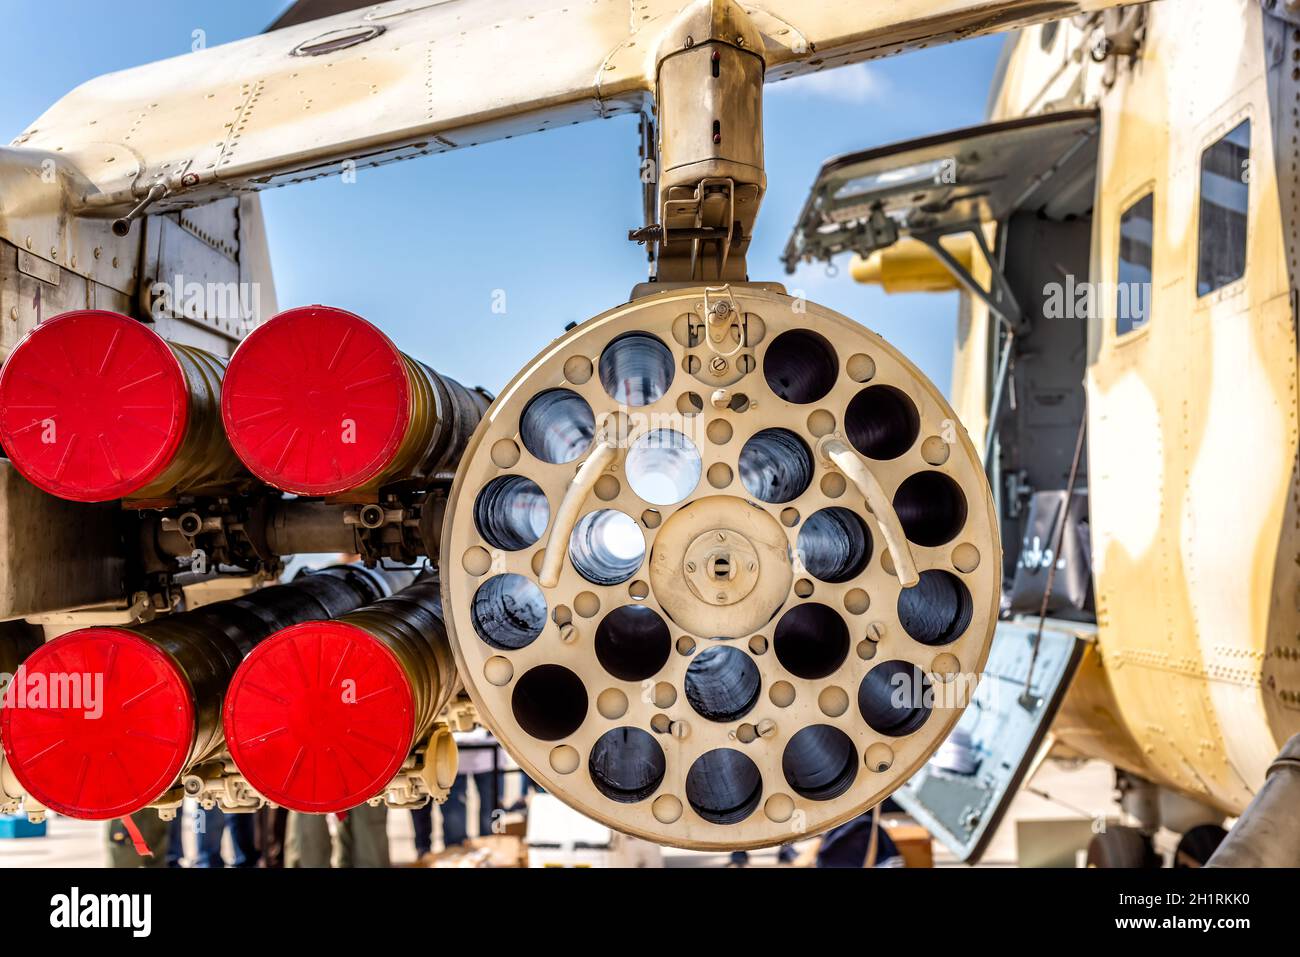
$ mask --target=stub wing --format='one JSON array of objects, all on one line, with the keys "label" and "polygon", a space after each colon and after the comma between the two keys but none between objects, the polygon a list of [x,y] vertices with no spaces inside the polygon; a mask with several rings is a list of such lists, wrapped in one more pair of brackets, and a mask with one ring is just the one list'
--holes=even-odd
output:
[{"label": "stub wing", "polygon": [[[327,175],[349,161],[362,167],[645,108],[654,80],[654,50],[687,3],[668,0],[392,0],[104,76],[81,85],[55,104],[20,136],[13,145],[59,153],[78,167],[89,183],[81,208],[121,209],[161,182],[169,191],[156,210],[188,206],[236,191]],[[770,81],[886,55],[921,44],[946,41],[1115,5],[1114,0],[897,0],[893,2],[766,0],[746,6],[763,36]]]}]

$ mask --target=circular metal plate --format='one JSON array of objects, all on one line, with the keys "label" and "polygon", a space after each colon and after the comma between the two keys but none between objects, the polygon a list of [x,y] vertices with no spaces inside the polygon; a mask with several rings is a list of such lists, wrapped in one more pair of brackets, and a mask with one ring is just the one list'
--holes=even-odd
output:
[{"label": "circular metal plate", "polygon": [[[483,719],[532,777],[581,812],[622,831],[673,846],[722,849],[774,845],[842,823],[879,803],[923,763],[956,723],[986,657],[999,606],[1000,554],[993,502],[977,454],[940,392],[904,357],[867,328],[823,307],[760,288],[733,290],[749,333],[743,349],[714,347],[691,332],[705,305],[704,289],[674,290],[621,306],[583,324],[547,348],[500,394],[469,446],[452,492],[442,543],[443,594],[460,673]],[[619,511],[637,521],[647,555],[640,569],[610,585],[593,582],[565,560],[556,586],[542,589],[537,576],[552,527],[526,548],[502,549],[482,539],[473,514],[481,491],[500,475],[526,475],[545,495],[552,525],[567,488],[601,427],[617,435],[621,453],[595,484],[578,517],[599,509]],[[856,489],[816,451],[826,436],[839,436],[872,453],[864,457],[907,528],[921,583],[905,599],[875,518]],[[628,476],[643,463],[626,451],[654,432],[660,449],[698,449],[698,470],[676,463],[656,476]],[[582,401],[549,402],[547,420],[526,423],[532,449],[542,434],[564,437],[563,453],[539,459],[521,435],[521,419],[535,395],[561,389]],[[604,354],[631,333],[642,333],[633,382]],[[735,549],[711,550],[700,535],[738,533]],[[760,566],[751,582],[729,577],[752,551]],[[671,360],[657,365],[643,346],[647,335],[661,341]],[[700,587],[721,577],[734,582],[702,601]],[[613,395],[640,397],[644,405],[619,405]],[[794,329],[818,334],[779,338]]]}]

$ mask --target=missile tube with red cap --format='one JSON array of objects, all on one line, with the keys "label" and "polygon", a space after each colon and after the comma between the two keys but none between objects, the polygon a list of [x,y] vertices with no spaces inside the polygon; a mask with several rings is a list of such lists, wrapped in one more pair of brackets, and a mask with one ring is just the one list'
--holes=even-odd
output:
[{"label": "missile tube with red cap", "polygon": [[226,359],[194,347],[165,341],[142,322],[106,310],[65,312],[38,325],[17,344],[0,371],[0,444],[19,472],[37,487],[60,498],[88,503],[124,499],[139,503],[170,500],[179,494],[223,488],[246,476],[226,439],[220,418],[220,396]]},{"label": "missile tube with red cap", "polygon": [[411,480],[426,480],[457,467],[463,450],[491,401],[485,393],[462,386],[403,353],[376,327],[348,311],[317,305],[286,310],[261,325],[240,344],[227,367],[221,411],[232,446],[249,471],[271,486],[300,495],[319,496],[351,495],[370,499],[380,487]]},{"label": "missile tube with red cap", "polygon": [[280,631],[258,646],[238,669],[226,698],[224,721],[229,754],[250,785],[269,800],[295,811],[321,813],[345,811],[382,793],[460,685],[444,624],[437,581],[429,575],[387,598],[333,620],[301,623]]},{"label": "missile tube with red cap", "polygon": [[268,636],[295,623],[341,615],[388,594],[385,576],[358,566],[336,566],[275,586],[136,626],[83,628],[46,642],[25,660],[0,709],[0,736],[9,765],[26,792],[47,807],[71,817],[95,820],[117,818],[141,810],[172,788],[183,771],[222,752],[222,703],[233,674],[243,658]]}]

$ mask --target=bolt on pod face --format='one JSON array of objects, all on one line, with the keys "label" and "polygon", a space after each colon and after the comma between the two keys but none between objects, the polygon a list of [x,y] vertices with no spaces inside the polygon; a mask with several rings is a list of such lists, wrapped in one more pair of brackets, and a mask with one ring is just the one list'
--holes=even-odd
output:
[{"label": "bolt on pod face", "polygon": [[613,309],[555,341],[505,388],[468,449],[448,503],[441,547],[445,614],[461,676],[485,722],[532,777],[582,813],[652,841],[691,848],[729,849],[776,844],[832,827],[879,803],[927,759],[958,719],[988,652],[999,602],[1000,554],[993,502],[977,454],[939,391],[906,359],[865,327],[822,307],[763,288],[672,290]]},{"label": "bolt on pod face", "polygon": [[269,800],[297,812],[322,813],[345,811],[382,793],[459,685],[444,628],[437,582],[426,578],[385,599],[333,620],[305,622],[278,632],[256,648],[237,670],[226,699],[223,722],[230,755],[251,786]]},{"label": "bolt on pod face", "polygon": [[225,690],[240,660],[273,631],[300,621],[343,613],[384,595],[384,579],[354,566],[330,568],[285,584],[134,627],[87,627],[46,642],[27,658],[6,691],[0,714],[0,736],[10,767],[26,792],[49,808],[72,817],[97,820],[132,814],[161,797],[185,770],[218,754],[224,745],[220,717]]},{"label": "bolt on pod face", "polygon": [[178,493],[220,487],[234,482],[243,473],[221,429],[219,406],[225,359],[196,348],[165,341],[143,323],[113,312],[89,310],[62,314],[37,325],[14,349],[0,371],[0,443],[19,471],[36,486],[55,496],[81,502],[166,499]]},{"label": "bolt on pod face", "polygon": [[379,329],[348,311],[322,306],[308,306],[284,311],[260,326],[237,348],[227,371],[221,414],[235,451],[253,474],[276,488],[302,495],[338,495],[455,469],[465,445],[489,403],[487,397],[437,373],[401,352]]}]

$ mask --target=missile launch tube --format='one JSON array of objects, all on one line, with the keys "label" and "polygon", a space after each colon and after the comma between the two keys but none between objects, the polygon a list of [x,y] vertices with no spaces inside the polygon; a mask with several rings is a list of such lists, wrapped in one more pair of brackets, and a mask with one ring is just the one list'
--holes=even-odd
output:
[{"label": "missile launch tube", "polygon": [[[443,621],[438,583],[428,576],[397,593],[331,621],[307,622],[282,630],[257,647],[238,669],[226,699],[224,720],[229,752],[248,782],[269,800],[296,811],[322,813],[347,810],[381,793],[460,685]],[[299,662],[313,663],[315,670],[299,668]]]},{"label": "missile launch tube", "polygon": [[223,745],[221,710],[228,683],[243,658],[268,635],[298,622],[340,615],[387,594],[384,576],[357,566],[337,566],[300,577],[295,581],[136,626],[84,628],[47,642],[27,659],[8,705],[0,711],[0,737],[13,772],[27,791],[51,809],[81,819],[109,819],[134,813],[160,797],[184,770],[219,753]]},{"label": "missile launch tube", "polygon": [[381,486],[453,471],[491,399],[480,391],[468,389],[399,351],[380,330],[353,313],[324,306],[308,306],[284,311],[258,328],[239,346],[229,366],[221,410],[233,447],[250,471],[271,486],[302,495],[371,494]]},{"label": "missile launch tube", "polygon": [[220,416],[220,398],[226,359],[190,346],[165,341],[144,324],[126,316],[100,309],[65,313],[39,324],[14,348],[0,373],[0,443],[19,471],[33,484],[58,497],[87,503],[123,498],[142,501],[165,500],[180,494],[224,487],[244,474],[224,434]]}]

